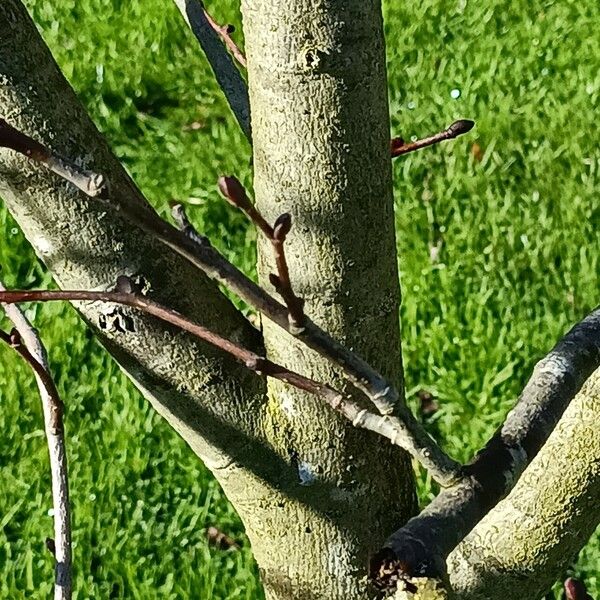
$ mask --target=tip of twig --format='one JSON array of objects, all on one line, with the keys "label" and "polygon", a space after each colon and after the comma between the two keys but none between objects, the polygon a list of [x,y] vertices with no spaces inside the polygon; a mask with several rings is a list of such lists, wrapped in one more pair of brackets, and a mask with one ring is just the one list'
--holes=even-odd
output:
[{"label": "tip of twig", "polygon": [[587,592],[586,586],[580,581],[574,578],[568,578],[564,583],[564,587],[566,600],[591,600],[591,596]]},{"label": "tip of twig", "polygon": [[465,119],[455,121],[448,129],[448,132],[454,137],[462,135],[468,132],[475,126],[475,122],[471,120]]},{"label": "tip of twig", "polygon": [[276,220],[273,229],[273,238],[277,241],[283,242],[286,238],[291,229],[292,225],[292,217],[290,213],[282,213]]},{"label": "tip of twig", "polygon": [[10,341],[10,345],[14,348],[20,347],[22,343],[22,341],[21,336],[19,332],[16,328],[12,328],[9,334]]},{"label": "tip of twig", "polygon": [[218,181],[218,186],[221,193],[231,204],[240,209],[246,211],[250,209],[251,205],[245,190],[239,180],[233,176],[221,176]]},{"label": "tip of twig", "polygon": [[47,537],[45,540],[45,545],[49,552],[54,556],[56,556],[56,550],[55,541],[53,538]]}]

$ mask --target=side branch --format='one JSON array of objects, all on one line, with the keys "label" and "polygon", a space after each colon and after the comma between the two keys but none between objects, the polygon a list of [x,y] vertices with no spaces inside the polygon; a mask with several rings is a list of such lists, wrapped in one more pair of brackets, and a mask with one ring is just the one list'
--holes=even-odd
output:
[{"label": "side branch", "polygon": [[[228,261],[204,238],[181,231],[164,221],[155,212],[140,209],[127,203],[119,203],[118,207],[124,217],[182,256],[212,279],[222,284],[251,306],[276,324],[333,363],[339,366],[347,377],[364,392],[382,414],[386,415],[400,409],[398,394],[391,384],[360,357],[339,343],[305,316],[302,329],[293,327],[290,323],[288,308],[280,303]],[[24,134],[19,134],[23,141],[15,150],[32,159],[29,148],[37,148],[40,144]],[[405,409],[406,417],[411,420],[410,429],[423,430],[410,412]],[[0,145],[8,146],[6,130],[0,129]],[[111,202],[104,193],[96,197],[103,202]],[[89,172],[78,169],[76,175],[89,176]],[[94,178],[104,178],[98,174],[90,174]],[[186,220],[185,228],[189,232],[189,224]],[[426,436],[425,431],[420,431],[419,435]]]},{"label": "side branch", "polygon": [[221,177],[218,182],[219,188],[224,197],[234,206],[243,211],[248,217],[270,242],[273,248],[278,275],[271,273],[269,278],[271,283],[282,298],[288,308],[290,327],[296,336],[303,332],[305,316],[303,309],[305,301],[294,293],[290,279],[288,266],[285,254],[285,242],[292,225],[292,219],[290,213],[284,213],[279,216],[272,227],[258,210],[250,201],[245,190],[237,178],[233,177]]},{"label": "side branch", "polygon": [[192,321],[175,311],[159,304],[138,293],[129,278],[120,276],[115,290],[106,292],[74,290],[25,291],[21,290],[0,291],[0,303],[18,303],[32,301],[96,301],[117,303],[135,308],[180,328],[231,355],[252,371],[280,380],[321,398],[332,408],[341,414],[356,427],[373,431],[407,451],[427,469],[440,484],[448,485],[456,480],[459,465],[446,456],[429,436],[415,435],[400,418],[392,416],[382,416],[365,409],[358,403],[331,387],[301,375],[248,350]]},{"label": "side branch", "polygon": [[[49,452],[54,513],[54,546],[53,553],[56,561],[54,600],[70,600],[72,589],[72,569],[71,530],[67,463],[63,421],[63,405],[50,373],[46,352],[37,332],[31,325],[17,305],[4,305],[4,311],[16,328],[9,335],[0,329],[0,339],[9,345],[25,359],[34,372],[39,390],[43,408],[46,434]],[[0,281],[0,294],[6,290]]]},{"label": "side branch", "polygon": [[453,139],[468,132],[473,128],[475,124],[472,120],[463,119],[455,122],[443,131],[411,143],[407,143],[401,138],[395,138],[391,140],[391,156],[393,158],[448,140]]},{"label": "side branch", "polygon": [[246,59],[243,53],[231,36],[235,29],[233,25],[228,24],[223,26],[217,23],[204,7],[203,11],[206,19],[215,32],[220,36],[223,42],[240,65],[245,68],[247,67]]},{"label": "side branch", "polygon": [[[287,296],[288,306],[284,306],[240,271],[213,248],[209,241],[194,230],[181,207],[175,207],[174,214],[183,230],[178,230],[150,211],[141,211],[125,202],[118,205],[123,216],[184,257],[213,279],[226,286],[248,304],[260,312],[276,324],[333,363],[340,367],[348,379],[365,394],[385,418],[378,421],[378,425],[388,430],[393,442],[403,447],[423,464],[442,485],[446,486],[456,482],[460,465],[445,454],[428,434],[406,406],[400,404],[397,392],[390,383],[360,357],[335,340],[303,314],[299,313],[302,301],[293,294],[283,252],[283,243],[292,223],[280,219],[273,229],[252,206],[238,182],[246,202],[243,207],[273,241],[278,259],[280,290]],[[23,143],[16,150],[31,158],[30,148],[40,144],[21,133]],[[80,296],[91,292],[77,292],[78,297],[53,297],[66,300],[93,299]],[[375,423],[368,419],[360,419],[361,427],[376,427]],[[97,197],[104,202],[111,202],[104,193]],[[4,133],[0,128],[0,146],[3,142]],[[46,292],[51,295],[61,292]]]},{"label": "side branch", "polygon": [[215,28],[216,24],[209,16],[200,0],[174,0],[177,6],[197,39],[209,62],[217,80],[242,130],[251,143],[250,110],[247,85],[220,38],[222,33]]},{"label": "side branch", "polygon": [[497,503],[512,489],[522,472],[542,447],[570,402],[588,378],[600,365],[600,308],[596,310],[570,330],[548,355],[537,364],[515,407],[508,415],[503,425],[471,462],[463,468],[464,478],[455,486],[441,492],[421,514],[410,520],[408,524],[390,536],[382,549],[372,560],[371,572],[376,584],[385,589],[393,588],[400,582],[411,577],[446,579],[446,559],[450,553]]},{"label": "side branch", "polygon": [[24,155],[34,161],[44,165],[51,171],[71,183],[90,197],[98,197],[107,193],[107,184],[105,179],[102,175],[86,170],[65,158],[60,157],[38,142],[22,133],[7,123],[4,119],[0,118],[0,146],[11,149]]}]

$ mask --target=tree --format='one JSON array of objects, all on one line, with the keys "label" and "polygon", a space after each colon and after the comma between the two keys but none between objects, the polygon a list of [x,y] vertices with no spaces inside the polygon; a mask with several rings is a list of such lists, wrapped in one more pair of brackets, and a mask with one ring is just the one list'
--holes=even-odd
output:
[{"label": "tree", "polygon": [[[391,594],[410,595],[417,588],[451,586],[461,598],[536,597],[544,592],[592,532],[599,519],[593,501],[598,485],[598,435],[593,426],[599,390],[600,316],[597,311],[574,328],[540,364],[504,426],[472,463],[459,468],[423,432],[404,406],[398,317],[399,293],[395,250],[383,33],[379,2],[351,0],[316,3],[260,1],[243,3],[252,129],[255,204],[267,225],[277,223],[284,232],[278,241],[273,229],[259,244],[259,289],[219,259],[194,231],[180,232],[158,220],[84,112],[18,0],[7,0],[0,8],[3,38],[0,48],[0,105],[7,124],[3,131],[42,143],[41,159],[63,173],[61,178],[15,151],[3,151],[0,172],[1,191],[8,207],[60,285],[65,289],[108,290],[123,275],[150,292],[149,297],[255,355],[241,365],[220,350],[145,313],[114,304],[78,301],[78,310],[155,407],[212,470],[245,523],[269,598],[361,598],[366,596],[367,564],[371,563],[371,579]],[[244,83],[221,46],[201,5],[191,1],[178,2],[212,63],[241,125],[250,133]],[[327,398],[348,417],[356,401],[355,425],[377,418],[378,432],[390,426],[390,438],[422,461],[446,488],[427,509],[400,528],[416,510],[409,456],[373,432],[355,426],[322,402]],[[264,314],[260,335],[208,278],[224,283]],[[328,386],[311,395],[288,385],[291,370]],[[221,186],[230,200],[250,213],[243,191],[230,179]],[[283,243],[291,288],[273,254],[274,241]],[[287,309],[263,291],[274,284],[286,301]],[[78,176],[99,186],[83,192],[72,184]],[[134,289],[119,289],[131,302],[141,294]],[[282,212],[290,211],[294,229],[280,218]],[[69,158],[73,164],[56,163],[55,156]],[[268,382],[251,369],[271,375]],[[88,173],[102,173],[100,182]]]}]

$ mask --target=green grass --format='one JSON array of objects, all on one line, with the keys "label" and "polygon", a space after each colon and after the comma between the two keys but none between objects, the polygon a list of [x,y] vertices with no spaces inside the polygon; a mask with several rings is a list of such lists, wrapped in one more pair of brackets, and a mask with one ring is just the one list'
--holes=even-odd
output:
[{"label": "green grass", "polygon": [[[592,33],[600,18],[600,5],[594,2],[485,0],[481,2],[427,0],[417,3],[386,2],[392,131],[405,137],[428,134],[463,116],[478,121],[470,136],[395,161],[399,250],[404,296],[402,314],[408,397],[415,408],[419,388],[433,392],[441,408],[426,424],[454,455],[465,460],[482,444],[508,411],[534,364],[570,325],[598,303],[600,155],[595,132],[600,94],[600,49]],[[30,306],[29,311],[49,347],[53,370],[66,403],[71,485],[74,502],[75,580],[76,598],[262,598],[256,569],[247,546],[240,552],[224,552],[208,545],[204,530],[213,523],[243,542],[243,528],[212,477],[178,437],[152,411],[66,306]],[[192,218],[232,260],[251,274],[254,260],[253,231],[216,196],[214,183],[220,173],[233,172],[250,181],[250,153],[196,46],[171,3],[164,0],[26,0],[56,58],[97,123],[152,203],[162,211],[172,197],[189,203]],[[0,457],[0,598],[48,598],[52,580],[52,561],[43,544],[52,529],[47,461],[39,402],[31,374],[10,351],[0,347],[0,429],[3,433]],[[45,286],[51,283],[9,215],[0,212],[0,263],[8,285]],[[592,595],[600,595],[600,542],[594,536],[572,572],[586,578]],[[231,4],[214,3],[214,15],[239,25],[239,13]],[[444,241],[438,262],[432,265],[428,248],[438,226]],[[423,475],[420,490],[424,501],[435,491]],[[481,147],[478,160],[472,154],[473,143]]]}]

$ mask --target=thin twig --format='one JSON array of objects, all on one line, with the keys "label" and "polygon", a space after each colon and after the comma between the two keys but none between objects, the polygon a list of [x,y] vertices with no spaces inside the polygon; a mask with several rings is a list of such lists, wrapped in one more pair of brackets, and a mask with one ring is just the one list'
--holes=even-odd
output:
[{"label": "thin twig", "polygon": [[[307,317],[305,317],[302,331],[297,331],[290,325],[288,308],[279,302],[227,260],[202,236],[189,236],[185,231],[181,231],[163,220],[153,211],[141,211],[127,203],[115,204],[123,216],[185,258],[211,278],[228,288],[249,305],[331,362],[339,366],[351,382],[364,392],[382,414],[392,414],[399,404],[398,393],[389,382],[360,357],[335,340]],[[29,148],[35,148],[39,143],[22,133],[24,155],[32,158],[28,153]],[[101,194],[98,199],[104,202],[112,203],[110,199]],[[5,130],[0,129],[0,145],[1,147]],[[419,428],[419,424],[415,421],[413,426]]]},{"label": "thin twig", "polygon": [[[208,276],[225,286],[249,305],[332,363],[338,366],[349,380],[367,396],[381,414],[390,418],[386,423],[394,419],[398,420],[395,427],[398,432],[398,442],[425,465],[429,464],[443,486],[455,481],[459,465],[445,453],[427,433],[404,403],[400,402],[397,390],[362,358],[338,342],[305,315],[301,330],[290,325],[289,309],[250,279],[224,257],[201,236],[194,236],[179,230],[161,219],[155,212],[141,211],[127,203],[117,204],[121,214],[133,224],[141,228],[188,260]],[[111,201],[102,194],[99,199],[105,202]]]},{"label": "thin twig", "polygon": [[394,158],[435,144],[447,140],[453,139],[470,131],[475,125],[474,121],[463,119],[455,122],[443,131],[422,139],[406,144],[402,138],[395,138],[391,140],[391,156]]},{"label": "thin twig", "polygon": [[215,21],[205,8],[203,8],[204,14],[208,22],[214,30],[221,38],[231,53],[242,67],[247,68],[247,62],[243,53],[230,35],[236,30],[233,25],[229,24],[222,26]]},{"label": "thin twig", "polygon": [[445,579],[446,559],[451,552],[498,502],[509,493],[525,469],[545,443],[569,404],[588,378],[600,365],[600,307],[573,327],[545,358],[538,363],[512,411],[508,414],[504,423],[469,465],[463,468],[463,477],[457,485],[444,490],[418,515],[389,537],[381,551],[374,556],[371,567],[374,580],[382,588],[392,587],[403,577],[419,576]]},{"label": "thin twig", "polygon": [[0,147],[5,147],[21,153],[34,161],[44,165],[50,170],[75,186],[91,197],[96,197],[107,194],[107,183],[103,175],[86,170],[65,158],[60,157],[38,142],[9,125],[5,120],[0,118]]},{"label": "thin twig", "polygon": [[198,0],[174,0],[184,18],[190,27],[205,54],[217,81],[223,92],[242,130],[251,143],[250,109],[247,85],[220,37],[221,33],[216,30],[204,8],[203,3]]},{"label": "thin twig", "polygon": [[[34,371],[42,402],[50,462],[54,513],[54,537],[53,552],[55,559],[55,600],[67,600],[71,599],[72,583],[72,572],[71,532],[69,498],[67,462],[63,422],[63,405],[50,373],[46,351],[37,333],[18,306],[8,304],[3,307],[7,316],[16,327],[10,335],[0,330],[0,339],[13,347],[28,363]],[[0,281],[0,293],[6,290]]]},{"label": "thin twig", "polygon": [[174,310],[159,304],[138,293],[128,277],[120,277],[114,291],[55,290],[22,290],[0,291],[0,303],[9,303],[59,301],[78,301],[107,302],[125,305],[145,312],[182,329],[229,354],[253,371],[279,380],[321,398],[332,408],[341,414],[356,427],[373,431],[406,450],[427,469],[441,485],[448,485],[456,481],[461,466],[448,458],[427,434],[416,435],[400,417],[377,415],[364,408],[357,402],[329,386],[301,375],[250,351],[190,320]]},{"label": "thin twig", "polygon": [[237,178],[230,176],[219,178],[218,185],[222,194],[231,204],[244,212],[247,216],[262,232],[270,242],[273,248],[278,274],[270,274],[269,280],[284,301],[288,308],[290,325],[295,335],[302,332],[305,320],[304,309],[304,300],[295,294],[291,284],[285,252],[285,242],[292,225],[292,216],[288,213],[284,213],[277,218],[274,225],[270,225],[254,205],[250,201],[244,188]]}]

